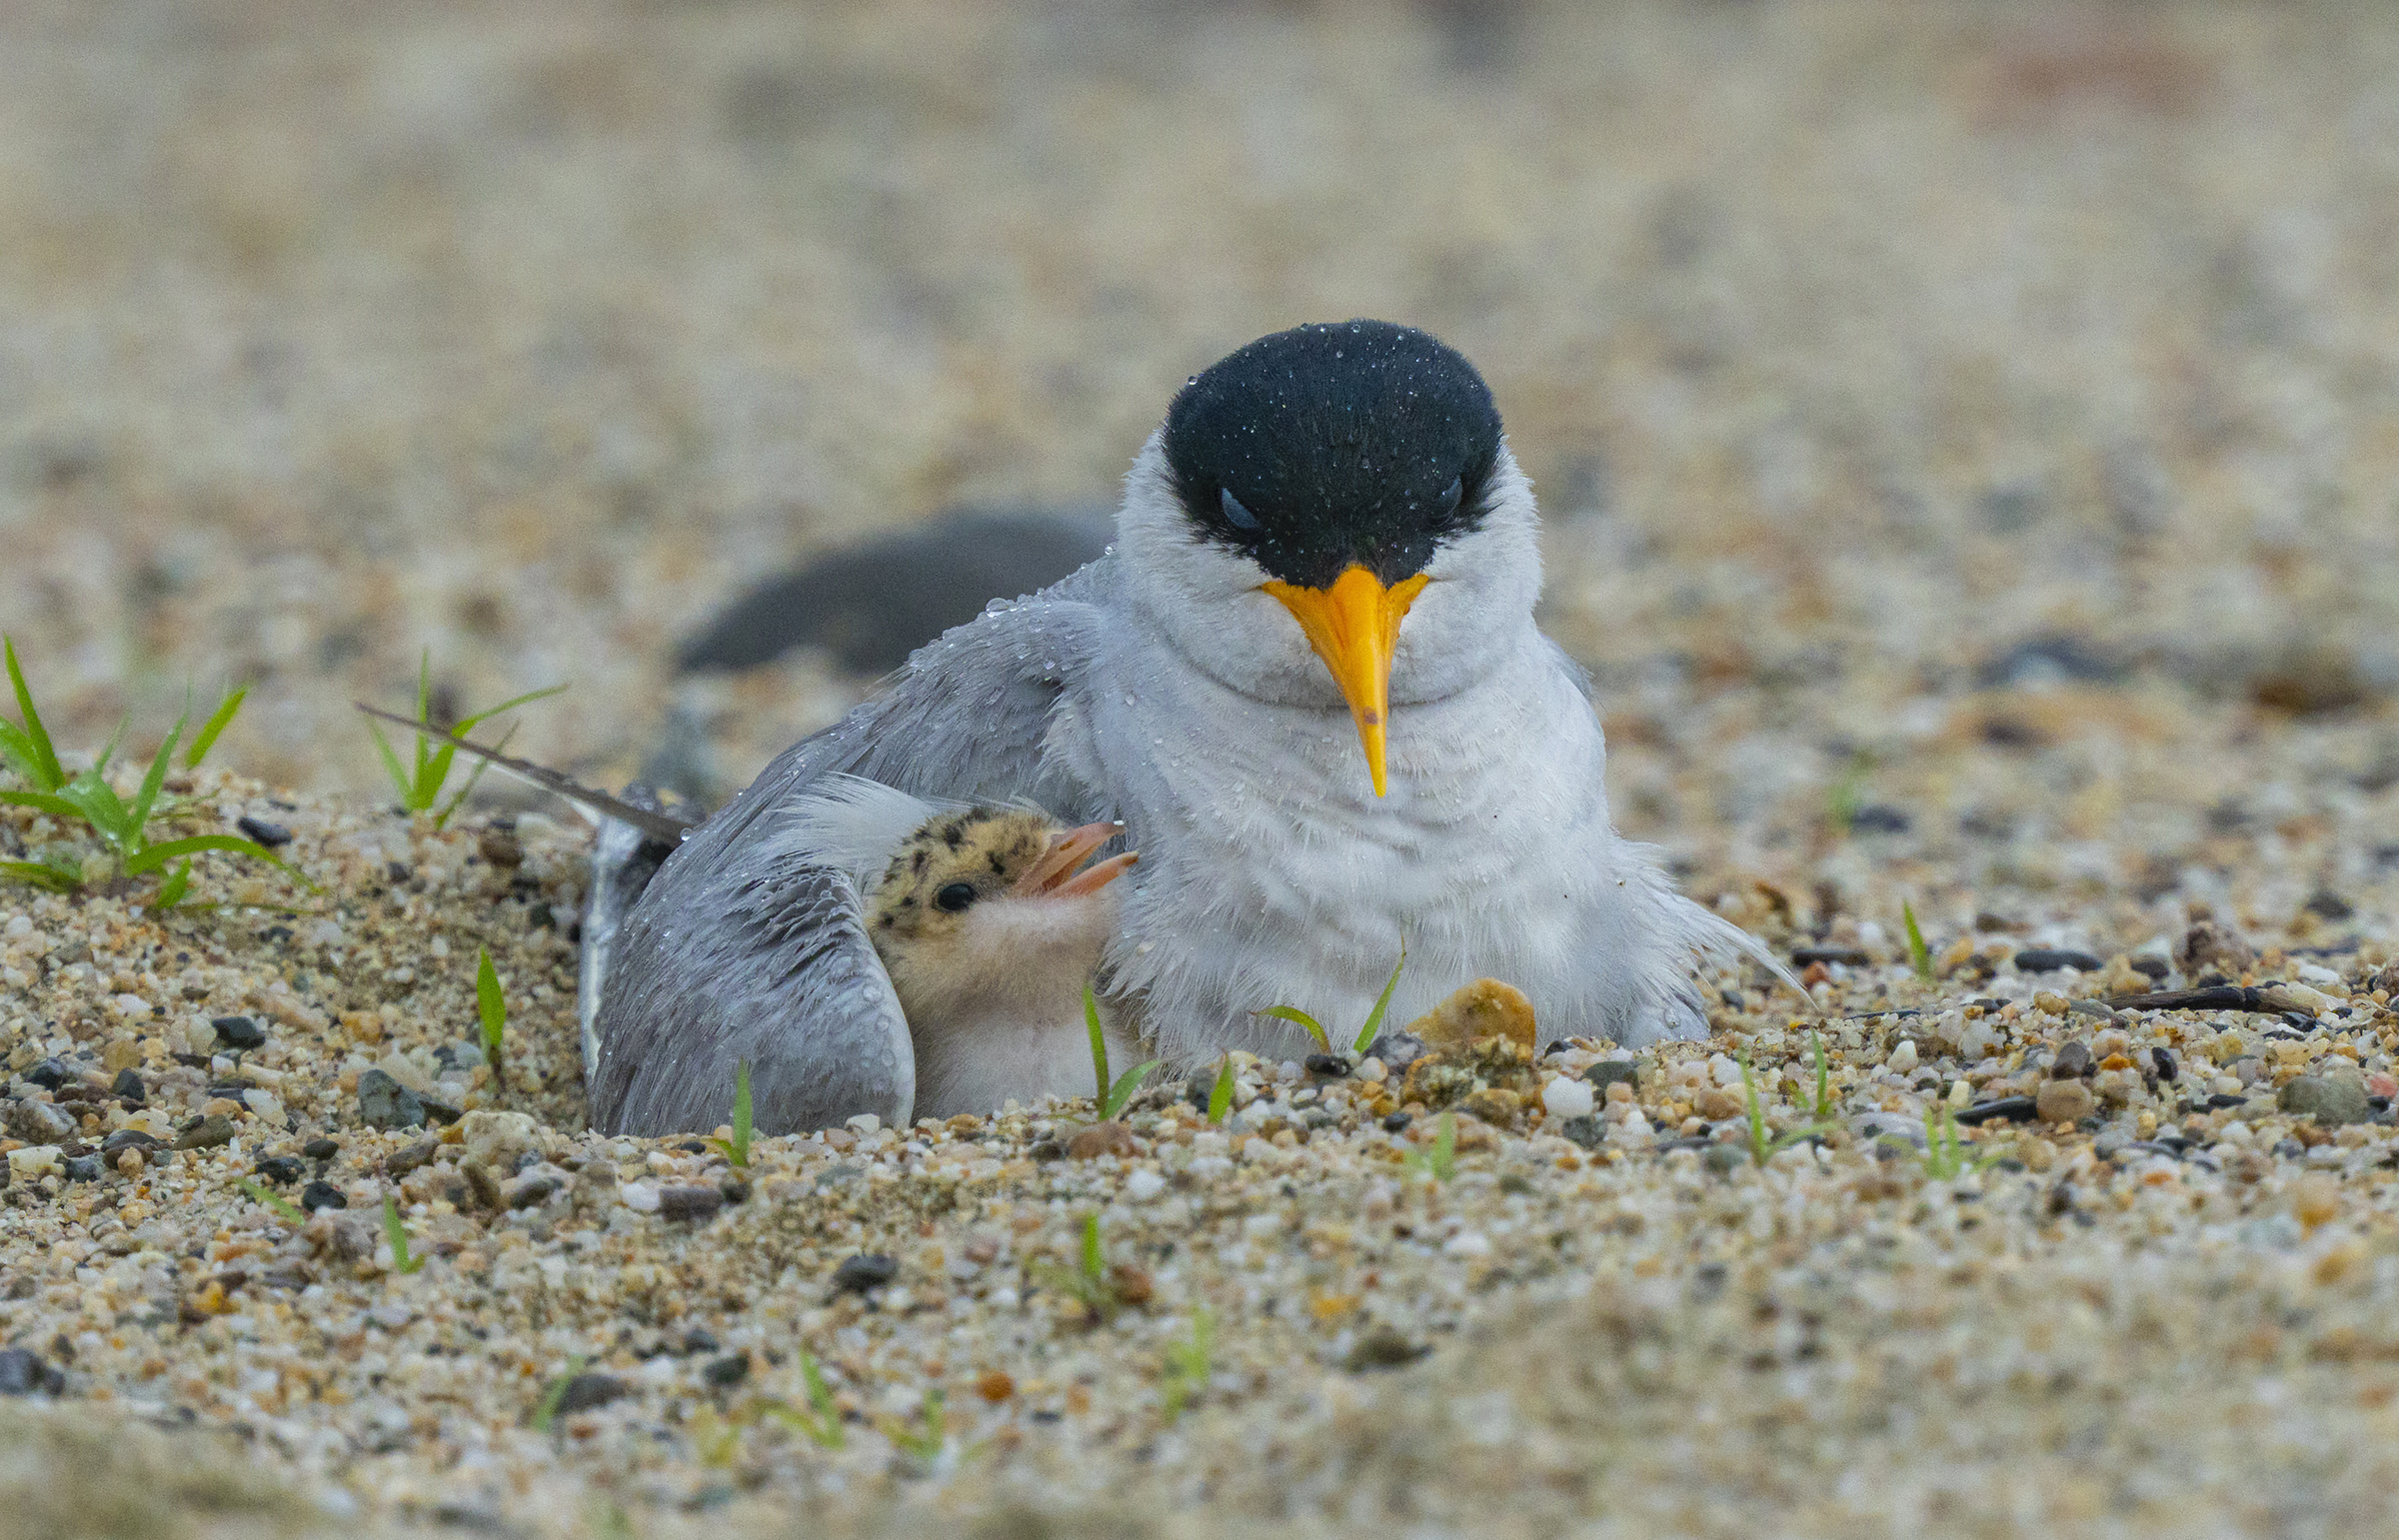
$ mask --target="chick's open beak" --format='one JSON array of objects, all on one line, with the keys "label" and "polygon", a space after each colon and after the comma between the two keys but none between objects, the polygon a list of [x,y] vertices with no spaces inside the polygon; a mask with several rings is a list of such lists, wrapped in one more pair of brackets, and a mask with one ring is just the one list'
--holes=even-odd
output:
[{"label": "chick's open beak", "polygon": [[1124,830],[1120,822],[1095,822],[1055,834],[1048,850],[1012,887],[1013,896],[1081,897],[1097,892],[1137,862],[1139,853],[1130,851],[1105,859],[1078,873],[1075,869],[1105,842]]},{"label": "chick's open beak", "polygon": [[1326,666],[1353,714],[1376,796],[1386,792],[1385,750],[1390,666],[1401,621],[1428,578],[1420,573],[1387,589],[1362,565],[1352,565],[1327,589],[1306,588],[1275,581],[1261,586],[1293,615],[1316,655]]}]

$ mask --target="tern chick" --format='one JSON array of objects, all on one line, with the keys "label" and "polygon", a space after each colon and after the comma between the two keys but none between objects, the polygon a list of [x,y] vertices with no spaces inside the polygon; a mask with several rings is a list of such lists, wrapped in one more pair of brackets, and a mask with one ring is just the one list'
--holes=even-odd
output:
[{"label": "tern chick", "polygon": [[[1134,851],[1083,864],[1121,828],[1105,821],[1067,829],[1031,809],[982,806],[941,810],[876,785],[868,796],[904,802],[931,814],[903,839],[865,900],[869,936],[891,979],[915,1047],[917,1117],[989,1112],[1008,1100],[1077,1094],[1091,1088],[1094,1069],[1082,999],[1117,923],[1117,905],[1108,885],[1137,861]],[[1128,1036],[1106,1028],[1112,1062],[1128,1062],[1135,1044]]]}]

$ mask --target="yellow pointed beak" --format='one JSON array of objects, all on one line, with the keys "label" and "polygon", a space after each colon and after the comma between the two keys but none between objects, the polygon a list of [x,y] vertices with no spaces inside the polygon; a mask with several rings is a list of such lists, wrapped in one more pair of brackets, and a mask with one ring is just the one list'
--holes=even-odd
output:
[{"label": "yellow pointed beak", "polygon": [[1327,589],[1315,589],[1268,581],[1262,589],[1285,607],[1296,620],[1314,652],[1326,666],[1353,714],[1376,796],[1386,792],[1385,749],[1390,667],[1400,623],[1428,579],[1421,573],[1387,589],[1361,565],[1352,565]]}]

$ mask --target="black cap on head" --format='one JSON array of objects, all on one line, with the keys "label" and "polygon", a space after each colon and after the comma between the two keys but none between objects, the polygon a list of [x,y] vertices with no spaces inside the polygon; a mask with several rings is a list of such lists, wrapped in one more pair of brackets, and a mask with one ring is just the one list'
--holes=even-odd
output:
[{"label": "black cap on head", "polygon": [[1477,527],[1501,440],[1500,422],[1488,388],[1466,359],[1423,332],[1379,321],[1305,325],[1253,341],[1190,381],[1170,407],[1164,437],[1165,455],[1185,510],[1206,539],[1246,554],[1281,582],[1326,588],[1352,563],[1364,566],[1387,586],[1419,572],[1442,541]]}]

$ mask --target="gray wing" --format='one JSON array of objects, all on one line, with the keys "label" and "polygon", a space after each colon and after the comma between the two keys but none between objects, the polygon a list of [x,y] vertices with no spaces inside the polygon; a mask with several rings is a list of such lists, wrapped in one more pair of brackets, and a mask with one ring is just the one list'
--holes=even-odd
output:
[{"label": "gray wing", "polygon": [[651,1136],[710,1129],[731,1119],[738,1064],[750,1064],[755,1127],[767,1135],[833,1126],[859,1113],[874,1113],[892,1126],[906,1126],[913,1112],[916,1061],[906,1019],[864,926],[858,893],[847,876],[820,867],[760,873],[729,891],[725,908],[704,922],[638,905],[617,938],[625,956],[675,957],[680,966],[635,969],[619,966],[597,1021],[598,1063],[588,1084],[594,1125],[608,1131]]},{"label": "gray wing", "polygon": [[[855,772],[925,797],[991,801],[1031,798],[1069,822],[1115,815],[1093,789],[1044,764],[1043,746],[1055,708],[1089,663],[1112,561],[1106,558],[1042,594],[991,610],[919,651],[883,695],[780,756],[740,796],[692,833],[651,880],[615,940],[596,1025],[601,1071],[588,1082],[593,1126],[615,1133],[714,1126],[729,1106],[736,1060],[752,1062],[757,1126],[768,1133],[823,1127],[864,1110],[905,1121],[914,1086],[894,1100],[887,1040],[875,1034],[891,987],[860,926],[857,894],[831,872],[796,866],[772,836],[793,799],[826,773]],[[786,921],[785,893],[805,893],[809,924]],[[843,915],[816,906],[837,880],[849,906]],[[762,1088],[770,1079],[788,1089],[773,1123]],[[902,1053],[908,1049],[905,1023],[894,1000],[888,1008]],[[871,1009],[859,991],[881,992]]]}]

